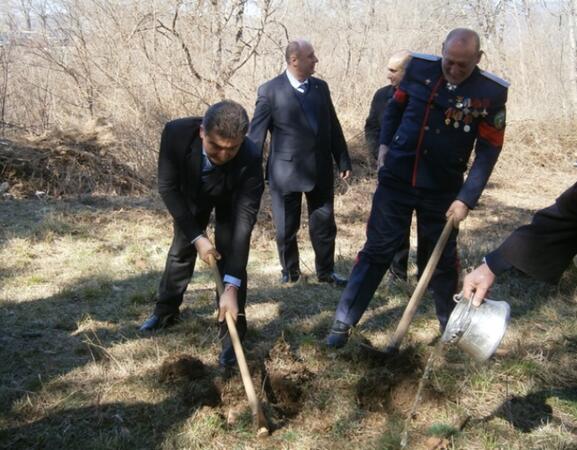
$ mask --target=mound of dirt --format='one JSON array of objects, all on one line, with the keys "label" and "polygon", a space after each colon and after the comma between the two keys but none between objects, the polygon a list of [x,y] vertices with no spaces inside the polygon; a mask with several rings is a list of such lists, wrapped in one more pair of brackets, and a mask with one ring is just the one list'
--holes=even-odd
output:
[{"label": "mound of dirt", "polygon": [[114,194],[125,195],[146,193],[151,187],[150,181],[145,179],[129,164],[120,160],[118,156],[121,152],[107,128],[100,124],[94,124],[81,130],[77,129],[59,130],[38,138],[23,138],[12,140],[0,140],[0,181],[5,187],[8,194],[16,197],[29,196],[41,193],[46,195],[57,196],[95,194]]},{"label": "mound of dirt", "polygon": [[221,391],[218,384],[209,378],[205,378],[198,381],[192,382],[188,384],[181,394],[185,404],[192,406],[196,406],[198,405],[212,407],[217,407],[222,404]]},{"label": "mound of dirt", "polygon": [[289,344],[283,338],[279,338],[270,350],[264,364],[261,375],[263,379],[262,385],[268,402],[279,416],[281,422],[285,419],[295,417],[303,408],[309,382],[313,379],[314,374],[309,371],[301,360],[295,356],[291,349]]},{"label": "mound of dirt", "polygon": [[278,372],[268,373],[264,387],[267,399],[272,406],[285,418],[290,418],[295,416],[303,409],[303,385],[307,382],[310,377],[310,373],[287,372]]},{"label": "mound of dirt", "polygon": [[[369,411],[400,412],[408,415],[413,404],[424,367],[424,363],[415,350],[410,347],[405,349],[395,356],[383,357],[382,361],[378,361],[379,364],[374,364],[359,381],[357,385],[357,400],[360,407]],[[437,404],[441,396],[428,382],[422,392],[421,405],[429,403]],[[375,352],[369,353],[374,358]]]},{"label": "mound of dirt", "polygon": [[206,373],[204,364],[199,360],[189,355],[183,354],[168,357],[162,364],[159,371],[159,381],[163,383],[173,381],[180,379],[186,379],[193,380],[203,378],[207,375]]},{"label": "mound of dirt", "polygon": [[[194,405],[200,405],[212,407],[218,407],[221,403],[221,381],[217,379],[213,379],[203,363],[198,359],[186,354],[180,354],[169,357],[161,364],[158,375],[158,380],[162,383],[176,383],[180,382],[181,392],[181,396],[185,404]],[[181,384],[184,380],[185,384]]]},{"label": "mound of dirt", "polygon": [[529,433],[539,427],[551,422],[553,418],[553,410],[551,406],[546,403],[547,397],[541,392],[530,394],[524,397],[517,396],[513,396],[505,402],[497,410],[494,415],[508,421],[517,429],[525,433]]}]

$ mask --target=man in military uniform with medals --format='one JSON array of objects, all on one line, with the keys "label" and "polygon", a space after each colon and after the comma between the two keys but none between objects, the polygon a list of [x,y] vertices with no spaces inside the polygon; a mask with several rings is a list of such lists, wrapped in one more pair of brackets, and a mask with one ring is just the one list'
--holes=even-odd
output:
[{"label": "man in military uniform with medals", "polygon": [[[503,144],[508,83],[477,67],[482,55],[479,36],[474,30],[459,28],[451,31],[442,46],[442,56],[414,54],[403,79],[384,115],[381,131],[379,152],[384,161],[378,175],[378,182],[367,227],[367,239],[352,270],[348,284],[341,297],[327,342],[330,347],[338,348],[345,345],[352,327],[358,323],[373,296],[410,224],[412,213],[416,210],[419,241],[425,256],[418,262],[421,273],[450,215],[455,226],[475,207],[496,162]],[[457,288],[459,265],[456,245],[457,231],[455,227],[449,238],[429,285],[435,301],[437,317],[443,331],[454,305],[452,297]],[[473,148],[476,154],[465,181],[464,176]]]}]

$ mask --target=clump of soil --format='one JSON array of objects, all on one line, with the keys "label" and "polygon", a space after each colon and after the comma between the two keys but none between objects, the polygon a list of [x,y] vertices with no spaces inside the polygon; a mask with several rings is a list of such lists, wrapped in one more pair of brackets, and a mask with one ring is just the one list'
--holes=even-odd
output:
[{"label": "clump of soil", "polygon": [[288,372],[278,372],[268,373],[265,383],[265,393],[270,404],[284,417],[289,418],[296,416],[302,410],[303,404],[303,385],[310,377],[310,373]]},{"label": "clump of soil", "polygon": [[[370,411],[385,412],[401,412],[405,415],[409,413],[413,404],[418,387],[424,368],[424,363],[420,357],[413,348],[408,348],[396,355],[381,355],[379,360],[377,353],[369,350],[366,355],[371,355],[374,366],[360,379],[357,385],[357,399],[360,408]],[[422,392],[421,405],[428,403],[437,403],[441,396],[428,382]],[[373,361],[376,356],[378,361]]]},{"label": "clump of soil", "polygon": [[267,400],[282,419],[295,417],[302,410],[305,398],[305,393],[307,389],[307,385],[314,376],[296,356],[292,352],[289,345],[285,340],[280,338],[271,349],[263,367],[263,385]]},{"label": "clump of soil", "polygon": [[109,128],[103,123],[96,121],[81,128],[71,128],[64,130],[57,130],[36,138],[24,137],[14,140],[0,140],[0,183],[4,183],[7,194],[18,197],[44,194],[54,196],[89,194],[141,194],[150,190],[151,184],[127,161],[123,161],[119,155],[122,153]]},{"label": "clump of soil", "polygon": [[553,410],[551,406],[546,403],[546,397],[541,393],[533,393],[523,397],[513,396],[509,399],[495,412],[495,416],[500,417],[509,422],[517,429],[525,433],[528,433],[539,427],[552,421],[553,417]]},{"label": "clump of soil", "polygon": [[205,378],[198,381],[192,382],[187,385],[182,394],[185,404],[207,406],[212,407],[216,407],[222,404],[221,391],[220,385],[214,381],[208,378]]},{"label": "clump of soil", "polygon": [[162,383],[175,383],[184,381],[187,382],[182,388],[181,396],[186,404],[195,405],[201,405],[215,407],[221,405],[221,388],[219,380],[213,380],[202,361],[189,355],[183,354],[167,358],[162,364],[159,371],[159,381]]},{"label": "clump of soil", "polygon": [[204,364],[198,359],[185,354],[168,357],[162,364],[159,371],[159,381],[163,383],[180,379],[184,379],[193,380],[203,378],[207,375]]},{"label": "clump of soil", "polygon": [[357,384],[357,400],[360,408],[370,411],[387,411],[390,401],[392,386],[391,373],[380,371],[372,371],[361,378]]}]

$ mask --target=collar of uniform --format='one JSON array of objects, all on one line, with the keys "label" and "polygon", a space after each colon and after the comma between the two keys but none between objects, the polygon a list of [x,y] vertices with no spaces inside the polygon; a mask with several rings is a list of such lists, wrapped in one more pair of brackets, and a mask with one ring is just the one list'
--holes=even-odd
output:
[{"label": "collar of uniform", "polygon": [[302,82],[298,80],[292,75],[288,69],[285,72],[285,73],[289,81],[289,82],[293,88],[298,90],[299,87],[303,84],[309,84],[309,80],[308,78]]},{"label": "collar of uniform", "polygon": [[[452,84],[447,81],[447,89],[451,91],[456,91],[454,90],[465,85],[470,81],[474,79],[480,72],[479,66],[475,66],[470,76],[459,84],[455,85]],[[449,86],[450,85],[455,87],[452,90]]]}]

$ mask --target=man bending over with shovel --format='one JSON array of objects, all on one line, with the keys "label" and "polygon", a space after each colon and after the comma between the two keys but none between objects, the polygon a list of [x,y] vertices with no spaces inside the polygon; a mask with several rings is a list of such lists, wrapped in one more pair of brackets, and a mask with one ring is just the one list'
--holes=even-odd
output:
[{"label": "man bending over with shovel", "polygon": [[[220,333],[222,348],[219,358],[220,366],[233,366],[236,361],[224,315],[228,310],[235,319],[241,340],[246,331],[245,304],[247,292],[247,265],[251,233],[255,223],[264,186],[260,153],[246,137],[249,123],[247,114],[243,107],[233,101],[222,101],[211,106],[202,118],[193,117],[174,120],[165,126],[161,139],[158,169],[159,192],[174,221],[174,235],[158,290],[156,306],[153,313],[140,327],[140,331],[146,332],[170,326],[178,320],[180,305],[193,273],[197,255],[208,265],[213,257],[218,260],[218,268],[223,275],[225,290],[218,300]],[[215,245],[204,234],[213,210],[215,218]]]},{"label": "man bending over with shovel", "polygon": [[486,256],[482,264],[464,278],[463,289],[464,296],[468,299],[473,296],[473,305],[479,307],[498,275],[511,268],[515,268],[532,277],[550,283],[557,283],[566,269],[577,254],[577,183],[562,193],[553,205],[536,212],[530,224],[522,226],[513,232],[497,249]]},{"label": "man bending over with shovel", "polygon": [[[414,54],[402,80],[384,114],[380,136],[379,161],[384,161],[378,172],[378,182],[367,227],[367,240],[359,254],[337,308],[335,320],[327,340],[328,347],[340,348],[347,342],[351,327],[357,324],[367,307],[411,224],[412,213],[416,210],[419,241],[423,255],[430,255],[448,219],[455,228],[476,205],[496,162],[503,143],[508,83],[476,67],[482,56],[478,34],[472,30],[459,28],[450,32],[442,46],[442,56]],[[454,305],[452,297],[457,288],[458,264],[456,245],[457,232],[456,227],[450,235],[431,280],[430,288],[434,297],[437,316],[443,331]],[[473,147],[475,157],[465,183],[463,179]]]}]

